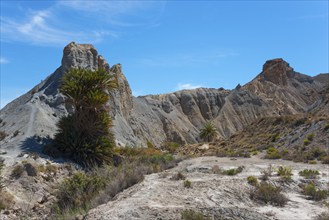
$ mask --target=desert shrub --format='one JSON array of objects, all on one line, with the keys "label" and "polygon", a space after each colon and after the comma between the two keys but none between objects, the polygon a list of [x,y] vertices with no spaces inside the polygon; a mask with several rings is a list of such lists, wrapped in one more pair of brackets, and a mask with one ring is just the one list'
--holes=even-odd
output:
[{"label": "desert shrub", "polygon": [[289,167],[280,166],[277,170],[277,174],[280,176],[290,176],[294,175],[292,173],[292,169]]},{"label": "desert shrub", "polygon": [[13,195],[12,195],[6,191],[2,190],[0,192],[0,210],[8,209],[12,207],[15,204]]},{"label": "desert shrub", "polygon": [[154,145],[151,141],[147,140],[147,147],[150,148],[154,148]]},{"label": "desert shrub", "polygon": [[2,175],[2,171],[5,166],[4,161],[1,157],[0,160],[0,193],[4,187],[4,184]]},{"label": "desert shrub", "polygon": [[24,166],[25,171],[26,171],[28,176],[37,176],[38,172],[38,170],[33,164],[29,163],[25,163]]},{"label": "desert shrub", "polygon": [[276,133],[278,134],[274,134],[270,136],[270,138],[271,142],[275,142],[280,139],[280,134]]},{"label": "desert shrub", "polygon": [[279,152],[276,148],[272,147],[269,147],[266,152],[267,153],[265,157],[265,158],[270,159],[277,159],[281,158],[281,156]]},{"label": "desert shrub", "polygon": [[305,146],[309,145],[311,142],[309,139],[304,139],[304,141],[303,142]]},{"label": "desert shrub", "polygon": [[313,179],[317,178],[318,174],[319,176],[320,174],[318,170],[307,169],[305,169],[301,171],[300,170],[299,175],[302,176],[307,179]]},{"label": "desert shrub", "polygon": [[328,194],[328,192],[327,190],[323,190],[316,188],[316,184],[315,186],[314,182],[311,182],[303,187],[303,194],[307,196],[309,196],[310,199],[317,201],[319,201],[327,198]]},{"label": "desert shrub", "polygon": [[257,151],[252,151],[251,154],[252,155],[254,156],[259,154],[259,151],[255,150]]},{"label": "desert shrub", "polygon": [[314,134],[312,133],[310,134],[309,135],[308,133],[307,138],[309,141],[313,141],[314,137]]},{"label": "desert shrub", "polygon": [[12,137],[16,137],[19,133],[21,131],[17,130],[13,133]]},{"label": "desert shrub", "polygon": [[11,177],[16,178],[16,179],[21,177],[25,170],[23,166],[21,164],[17,164],[19,165],[16,165],[13,169],[11,173]]},{"label": "desert shrub", "polygon": [[88,175],[82,172],[75,173],[71,178],[66,179],[59,187],[57,195],[57,208],[61,211],[65,210],[86,209],[89,207],[91,199],[100,192],[101,189],[105,187],[105,180],[96,175]]},{"label": "desert shrub", "polygon": [[315,160],[310,160],[309,159],[308,164],[317,164],[317,161]]},{"label": "desert shrub", "polygon": [[265,181],[269,179],[270,176],[271,178],[273,171],[273,166],[270,164],[267,168],[267,169],[262,170],[261,173],[260,179],[263,181]]},{"label": "desert shrub", "polygon": [[221,170],[218,165],[214,165],[213,167],[212,165],[212,172],[215,174],[220,174],[221,172]]},{"label": "desert shrub", "polygon": [[164,144],[164,149],[171,153],[177,152],[176,151],[180,146],[180,144],[175,142],[168,142]]},{"label": "desert shrub", "polygon": [[191,210],[186,210],[182,211],[181,215],[181,219],[184,220],[209,220],[212,218],[205,217],[202,213]]},{"label": "desert shrub", "polygon": [[218,134],[218,130],[217,129],[213,123],[209,121],[207,121],[200,130],[199,137],[207,141],[208,142],[212,141]]},{"label": "desert shrub", "polygon": [[187,188],[191,188],[192,186],[192,184],[190,180],[185,180],[183,183],[184,187]]},{"label": "desert shrub", "polygon": [[267,204],[268,203],[269,203],[276,206],[284,206],[287,202],[288,201],[287,197],[283,194],[282,195],[282,191],[281,187],[275,186],[269,183],[265,182],[261,182],[261,183],[255,186],[255,188],[250,191],[250,198],[254,200],[263,202]]},{"label": "desert shrub", "polygon": [[115,149],[117,154],[120,154],[123,158],[121,162],[116,166],[110,165],[99,167],[95,167],[87,173],[80,172],[61,183],[57,194],[57,204],[55,204],[53,212],[58,214],[55,218],[65,218],[66,215],[70,213],[84,213],[89,209],[105,203],[111,200],[116,194],[133,185],[143,180],[144,175],[164,170],[172,167],[177,164],[177,161],[170,155],[163,153],[159,150],[150,148],[124,149]]},{"label": "desert shrub", "polygon": [[322,158],[322,163],[325,164],[329,164],[329,155],[326,156]]},{"label": "desert shrub", "polygon": [[238,168],[234,169],[234,168],[227,170],[223,170],[222,173],[224,175],[231,175],[229,176],[235,175],[242,172],[244,168],[244,166],[239,166]]},{"label": "desert shrub", "polygon": [[57,166],[53,165],[49,163],[45,165],[42,164],[37,167],[38,172],[40,172],[48,174],[52,174],[56,175],[58,171],[58,170]]},{"label": "desert shrub", "polygon": [[184,175],[180,172],[175,173],[170,179],[173,180],[185,180],[186,179],[185,175]]},{"label": "desert shrub", "polygon": [[324,130],[328,130],[329,128],[329,123],[327,123],[324,128]]},{"label": "desert shrub", "polygon": [[65,102],[73,106],[74,110],[73,114],[61,118],[58,123],[58,133],[55,135],[54,144],[63,154],[86,167],[91,167],[95,165],[101,165],[105,163],[112,163],[113,149],[115,145],[114,137],[109,128],[112,126],[112,121],[109,115],[107,106],[106,105],[109,99],[108,91],[116,86],[116,81],[113,75],[108,74],[105,70],[100,69],[96,71],[92,71],[84,69],[79,68],[69,70],[63,77],[60,87],[60,91],[67,97]]},{"label": "desert shrub", "polygon": [[255,186],[258,185],[258,181],[256,177],[252,176],[248,176],[247,179],[248,184],[253,185],[251,186]]},{"label": "desert shrub", "polygon": [[329,212],[323,212],[321,213],[315,217],[315,220],[329,220]]},{"label": "desert shrub", "polygon": [[4,140],[8,135],[9,134],[7,134],[3,131],[0,130],[0,141]]}]

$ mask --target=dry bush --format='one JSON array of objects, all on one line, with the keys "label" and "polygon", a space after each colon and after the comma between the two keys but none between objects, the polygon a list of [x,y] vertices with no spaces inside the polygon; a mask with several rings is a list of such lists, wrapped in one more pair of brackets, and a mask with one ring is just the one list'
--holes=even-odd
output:
[{"label": "dry bush", "polygon": [[267,169],[261,171],[262,176],[261,174],[260,178],[263,182],[264,181],[268,180],[270,176],[271,178],[273,171],[273,166],[270,164]]},{"label": "dry bush", "polygon": [[303,187],[303,194],[307,196],[311,199],[317,201],[319,201],[327,198],[328,194],[328,191],[326,190],[322,190],[317,188],[314,182],[311,182]]},{"label": "dry bush", "polygon": [[212,218],[205,217],[202,213],[194,211],[195,210],[183,210],[181,214],[181,220],[209,220]]},{"label": "dry bush", "polygon": [[4,190],[1,190],[0,193],[0,210],[12,208],[15,203],[14,201],[14,197],[9,193]]},{"label": "dry bush", "polygon": [[307,169],[305,169],[301,171],[300,170],[299,175],[304,177],[306,179],[316,179],[318,175],[320,175],[319,171],[317,170]]},{"label": "dry bush", "polygon": [[212,168],[212,172],[215,174],[220,174],[221,172],[221,170],[218,165],[214,165]]},{"label": "dry bush", "polygon": [[315,217],[315,220],[329,220],[329,212],[323,212],[321,213]]},{"label": "dry bush", "polygon": [[223,170],[221,173],[224,175],[228,175],[230,176],[235,175],[242,172],[244,168],[244,166],[239,166],[238,168],[234,169],[235,168],[227,170]]},{"label": "dry bush", "polygon": [[186,179],[185,175],[184,175],[180,172],[175,173],[170,179],[173,180],[185,180]]},{"label": "dry bush", "polygon": [[258,181],[256,177],[252,176],[248,176],[247,179],[248,184],[249,184],[253,186],[257,186],[258,185]]},{"label": "dry bush", "polygon": [[269,203],[276,206],[284,206],[287,202],[288,201],[287,197],[283,194],[282,195],[282,191],[281,187],[275,186],[269,183],[265,182],[261,182],[260,184],[255,186],[250,192],[250,198],[254,200],[266,203],[266,204]]},{"label": "dry bush", "polygon": [[189,180],[185,180],[183,184],[185,188],[191,188],[192,186],[192,182]]}]

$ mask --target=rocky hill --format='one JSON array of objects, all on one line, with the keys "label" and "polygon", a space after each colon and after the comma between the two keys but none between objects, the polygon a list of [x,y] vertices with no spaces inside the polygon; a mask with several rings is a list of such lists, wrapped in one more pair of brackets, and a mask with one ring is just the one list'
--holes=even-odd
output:
[{"label": "rocky hill", "polygon": [[73,42],[64,48],[62,61],[62,65],[52,74],[28,92],[5,106],[0,112],[1,123],[0,128],[4,135],[1,141],[1,151],[6,152],[5,158],[9,159],[23,151],[40,151],[41,147],[51,138],[56,131],[56,123],[60,117],[71,112],[71,107],[64,104],[65,97],[59,93],[58,88],[62,77],[69,68],[76,67],[81,67],[94,70],[101,68],[116,76],[118,81],[118,88],[110,93],[111,114],[114,124],[113,129],[118,145],[143,146],[148,140],[156,146],[161,146],[164,142],[171,141],[181,143],[194,143],[199,142],[199,130],[207,120],[213,121],[222,137],[228,137],[243,129],[247,125],[264,116],[273,116],[297,114],[313,111],[317,111],[322,114],[327,114],[329,107],[328,100],[329,74],[321,74],[314,77],[307,76],[294,71],[284,59],[269,60],[263,65],[263,70],[255,79],[243,86],[238,86],[233,90],[200,88],[193,90],[185,90],[167,94],[133,97],[127,80],[122,72],[120,64],[110,66],[91,44],[77,44]]}]

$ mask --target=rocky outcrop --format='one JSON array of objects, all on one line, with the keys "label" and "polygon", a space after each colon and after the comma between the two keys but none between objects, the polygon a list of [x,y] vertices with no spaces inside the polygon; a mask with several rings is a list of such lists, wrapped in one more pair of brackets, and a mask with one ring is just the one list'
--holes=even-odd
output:
[{"label": "rocky outcrop", "polygon": [[[119,145],[141,146],[150,141],[157,146],[167,141],[173,141],[181,143],[192,143],[199,142],[199,130],[207,120],[213,121],[222,137],[228,137],[260,117],[287,114],[294,114],[313,110],[319,106],[326,106],[325,97],[328,85],[328,74],[322,74],[316,77],[310,77],[294,71],[284,59],[269,60],[263,65],[263,70],[254,80],[243,86],[238,86],[233,90],[200,88],[193,90],[184,90],[168,94],[133,97],[129,84],[122,71],[120,63],[111,67],[91,44],[77,44],[73,42],[64,48],[61,66],[52,74],[29,92],[10,103],[0,111],[0,117],[3,121],[0,125],[0,129],[10,135],[1,141],[1,149],[8,151],[12,150],[16,155],[23,149],[38,149],[42,144],[37,144],[29,139],[34,136],[50,139],[56,131],[56,123],[61,116],[69,114],[73,109],[64,103],[65,98],[59,91],[60,80],[67,70],[73,67],[78,67],[96,70],[100,68],[104,69],[110,74],[116,77],[118,84],[118,88],[109,92],[111,98],[109,104],[114,126],[113,131]],[[12,137],[15,130],[19,130],[19,135]]]}]

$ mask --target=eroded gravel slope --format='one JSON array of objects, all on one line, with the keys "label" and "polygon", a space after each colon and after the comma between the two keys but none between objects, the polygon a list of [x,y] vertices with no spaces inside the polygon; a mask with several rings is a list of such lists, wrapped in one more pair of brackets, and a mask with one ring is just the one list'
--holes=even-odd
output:
[{"label": "eroded gravel slope", "polygon": [[[303,220],[312,219],[318,214],[328,209],[322,202],[317,202],[311,201],[301,194],[301,190],[298,184],[305,180],[297,174],[304,169],[316,169],[320,171],[321,175],[317,181],[322,188],[328,188],[328,165],[320,164],[311,165],[280,160],[265,160],[258,157],[248,158],[239,158],[233,161],[229,158],[207,157],[201,157],[183,161],[176,167],[161,173],[148,175],[146,176],[144,181],[126,190],[118,195],[115,200],[91,210],[85,218],[88,219],[180,219],[182,210],[187,209],[191,209],[202,212],[214,218],[222,216],[228,219],[287,219],[291,220],[296,219]],[[261,171],[267,168],[271,163],[275,168],[281,165],[293,168],[293,182],[288,185],[283,186],[284,192],[290,200],[286,206],[282,208],[269,205],[262,205],[252,201],[249,197],[249,191],[251,187],[246,180],[247,176],[253,175],[259,177]],[[219,174],[213,174],[211,169],[214,165],[218,165],[222,169],[227,169],[245,165],[243,172],[235,176],[226,176]],[[182,172],[192,183],[192,188],[185,188],[183,185],[183,180],[171,180],[171,177],[178,172]],[[274,176],[269,180],[279,185],[277,181],[280,177]]]}]

